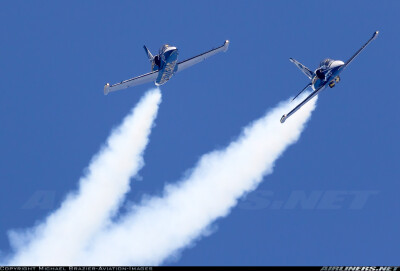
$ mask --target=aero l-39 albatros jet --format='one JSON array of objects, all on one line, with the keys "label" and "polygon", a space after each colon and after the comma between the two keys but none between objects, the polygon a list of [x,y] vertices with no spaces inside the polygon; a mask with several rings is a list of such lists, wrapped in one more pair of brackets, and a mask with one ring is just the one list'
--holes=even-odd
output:
[{"label": "aero l-39 albatros jet", "polygon": [[328,84],[331,89],[340,81],[339,75],[368,44],[377,37],[379,31],[375,31],[373,35],[346,63],[342,62],[344,61],[336,60],[326,59],[321,62],[319,67],[313,72],[309,69],[294,59],[290,58],[290,61],[296,65],[311,81],[300,93],[296,95],[296,96],[293,100],[299,95],[306,89],[311,86],[314,91],[305,99],[303,101],[287,114],[283,115],[280,121],[282,123],[293,114],[314,97],[320,93]]},{"label": "aero l-39 albatros jet", "polygon": [[220,52],[225,52],[228,50],[229,42],[227,39],[222,46],[211,50],[204,53],[178,63],[177,64],[178,56],[178,48],[166,44],[161,47],[158,55],[153,56],[145,45],[144,48],[152,66],[152,71],[143,75],[111,85],[107,83],[104,88],[104,93],[106,96],[109,92],[123,89],[154,81],[156,86],[164,85],[174,74],[202,61],[211,56]]}]

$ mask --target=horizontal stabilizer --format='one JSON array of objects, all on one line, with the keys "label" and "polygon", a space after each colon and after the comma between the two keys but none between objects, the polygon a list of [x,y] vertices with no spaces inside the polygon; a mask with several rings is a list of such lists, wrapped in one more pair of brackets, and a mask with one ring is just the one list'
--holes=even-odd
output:
[{"label": "horizontal stabilizer", "polygon": [[304,90],[302,90],[291,100],[293,101],[294,100],[302,93],[310,86],[313,84],[310,83],[306,85],[303,89]]},{"label": "horizontal stabilizer", "polygon": [[305,66],[299,62],[292,58],[288,59],[297,66],[310,80],[314,77],[314,73],[309,69]]},{"label": "horizontal stabilizer", "polygon": [[151,53],[149,49],[144,45],[144,48],[147,55],[149,59],[149,61],[151,61],[152,62],[154,57]]}]

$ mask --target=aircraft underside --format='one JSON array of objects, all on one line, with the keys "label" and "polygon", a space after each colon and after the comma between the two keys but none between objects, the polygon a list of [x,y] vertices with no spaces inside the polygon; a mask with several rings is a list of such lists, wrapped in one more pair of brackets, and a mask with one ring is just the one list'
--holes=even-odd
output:
[{"label": "aircraft underside", "polygon": [[159,86],[165,84],[173,75],[176,72],[177,68],[176,64],[177,64],[178,55],[178,51],[176,50],[170,54],[164,67],[159,71],[158,76],[155,82],[155,85]]},{"label": "aircraft underside", "polygon": [[227,39],[223,45],[205,52],[203,53],[185,60],[178,63],[177,61],[178,57],[178,51],[176,47],[166,44],[161,47],[157,55],[153,56],[146,46],[143,47],[152,66],[151,72],[111,85],[107,82],[104,87],[104,94],[107,95],[108,93],[151,82],[154,82],[158,86],[165,84],[175,73],[180,72],[218,53],[227,51],[229,46],[229,42]]},{"label": "aircraft underside", "polygon": [[321,62],[318,69],[314,72],[313,72],[305,66],[292,58],[288,59],[297,66],[311,81],[304,89],[297,94],[293,100],[295,99],[304,91],[311,85],[313,92],[307,96],[307,97],[288,113],[283,115],[280,120],[281,123],[284,123],[285,121],[305,104],[320,93],[326,86],[333,88],[340,80],[339,74],[361,53],[370,42],[376,38],[379,32],[377,30],[370,39],[348,60],[344,62],[340,60],[333,60],[328,58],[322,61]]}]

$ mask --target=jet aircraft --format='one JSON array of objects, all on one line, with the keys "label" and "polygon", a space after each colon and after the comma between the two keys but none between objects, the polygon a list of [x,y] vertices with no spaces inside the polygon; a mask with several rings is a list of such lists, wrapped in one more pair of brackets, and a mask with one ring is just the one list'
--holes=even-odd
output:
[{"label": "jet aircraft", "polygon": [[345,62],[338,60],[333,60],[328,58],[320,62],[319,67],[313,72],[305,66],[299,62],[294,59],[290,58],[290,61],[296,65],[311,81],[310,83],[306,85],[304,89],[297,94],[293,100],[297,98],[304,90],[311,86],[313,92],[292,110],[288,113],[282,116],[280,120],[281,123],[284,123],[287,118],[288,118],[314,97],[320,93],[327,85],[332,89],[340,80],[340,74],[361,52],[368,44],[378,36],[379,31],[376,31],[370,39],[349,59]]},{"label": "jet aircraft", "polygon": [[147,47],[144,46],[145,51],[151,64],[151,72],[111,85],[107,83],[104,88],[104,94],[106,95],[110,92],[127,88],[154,81],[156,86],[164,85],[174,74],[202,61],[220,52],[226,52],[229,46],[229,42],[227,39],[223,45],[217,48],[213,49],[201,54],[178,63],[177,64],[178,56],[178,50],[176,47],[166,44],[161,47],[157,55],[153,56]]}]

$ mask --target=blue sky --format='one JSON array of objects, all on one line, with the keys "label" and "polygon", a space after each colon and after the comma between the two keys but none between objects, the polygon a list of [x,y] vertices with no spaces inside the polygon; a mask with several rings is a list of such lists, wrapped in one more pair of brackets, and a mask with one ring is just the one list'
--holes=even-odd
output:
[{"label": "blue sky", "polygon": [[[165,42],[177,46],[182,60],[220,45],[228,38],[231,42],[228,52],[213,57],[175,76],[162,88],[163,100],[144,158],[146,165],[140,172],[142,180],[133,182],[128,201],[138,201],[143,194],[160,195],[165,183],[177,181],[187,169],[191,168],[202,154],[224,146],[239,134],[243,126],[260,117],[270,108],[302,89],[308,81],[287,58],[293,57],[313,70],[325,57],[346,60],[378,29],[381,34],[344,72],[337,87],[323,92],[311,120],[298,143],[293,146],[277,161],[274,173],[266,177],[262,184],[236,207],[228,217],[217,221],[215,232],[182,252],[179,258],[166,264],[182,265],[398,265],[399,221],[400,202],[398,196],[400,171],[398,165],[400,122],[397,106],[400,96],[397,90],[399,29],[398,1],[210,1],[155,1],[151,2],[135,1],[35,2],[11,1],[2,4],[0,12],[0,66],[2,93],[0,100],[0,217],[0,252],[10,251],[7,233],[10,229],[31,227],[59,206],[67,192],[76,189],[79,177],[110,132],[139,100],[152,85],[148,84],[105,96],[102,91],[105,82],[113,83],[150,71],[150,66],[142,47],[145,43],[153,53]],[[268,204],[270,200],[288,205],[300,194],[322,198],[316,205],[297,205],[285,208]],[[350,208],[357,195],[367,196],[365,202],[354,209]],[[40,202],[32,203],[41,192],[43,196]]]}]

